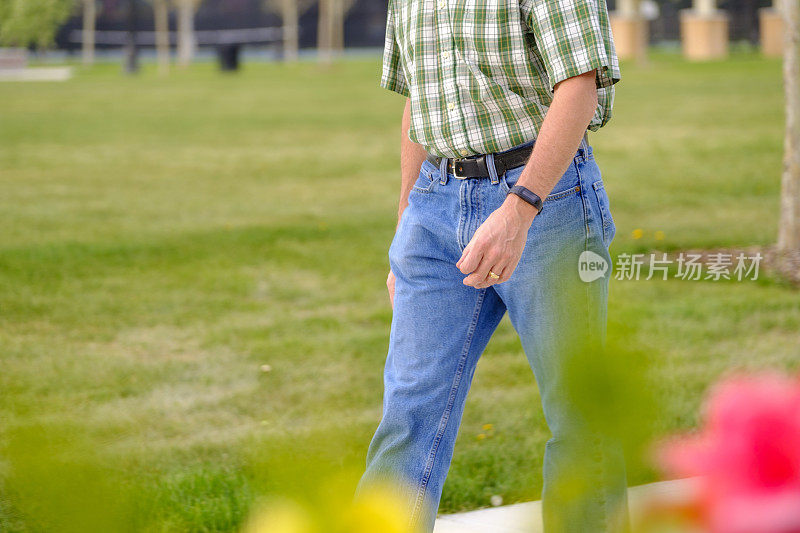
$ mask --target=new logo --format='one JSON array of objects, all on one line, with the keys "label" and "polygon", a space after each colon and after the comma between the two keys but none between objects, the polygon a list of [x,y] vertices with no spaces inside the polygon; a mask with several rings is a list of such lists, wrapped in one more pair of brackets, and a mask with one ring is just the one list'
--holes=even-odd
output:
[{"label": "new logo", "polygon": [[584,282],[591,282],[604,277],[609,268],[609,264],[605,258],[591,251],[587,250],[580,254],[578,264],[579,277]]}]

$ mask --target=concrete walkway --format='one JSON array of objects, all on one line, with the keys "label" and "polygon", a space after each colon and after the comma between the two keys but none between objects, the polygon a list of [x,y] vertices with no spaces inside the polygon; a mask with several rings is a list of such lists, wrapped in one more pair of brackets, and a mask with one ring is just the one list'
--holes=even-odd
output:
[{"label": "concrete walkway", "polygon": [[[542,531],[541,514],[541,501],[535,501],[448,515],[440,515],[436,522],[434,533],[538,533]],[[632,523],[636,524],[641,516],[641,511],[647,502],[656,499],[681,500],[683,496],[691,491],[692,479],[683,479],[633,487],[629,489],[629,503]]]},{"label": "concrete walkway", "polygon": [[72,67],[36,67],[30,68],[26,67],[24,68],[18,68],[0,69],[0,82],[5,81],[12,81],[16,82],[27,81],[65,81],[71,78],[72,74]]}]

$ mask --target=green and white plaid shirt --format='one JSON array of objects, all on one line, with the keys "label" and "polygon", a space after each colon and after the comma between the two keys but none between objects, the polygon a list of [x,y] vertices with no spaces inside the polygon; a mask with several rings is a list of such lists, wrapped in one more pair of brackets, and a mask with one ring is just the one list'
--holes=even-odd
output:
[{"label": "green and white plaid shirt", "polygon": [[605,0],[389,0],[386,37],[381,86],[411,98],[411,126],[409,137],[437,156],[456,157],[502,151],[535,138],[553,97],[553,87],[564,79],[595,70],[599,105],[588,129],[596,130],[610,120],[614,95],[613,85],[621,78],[611,32]]}]

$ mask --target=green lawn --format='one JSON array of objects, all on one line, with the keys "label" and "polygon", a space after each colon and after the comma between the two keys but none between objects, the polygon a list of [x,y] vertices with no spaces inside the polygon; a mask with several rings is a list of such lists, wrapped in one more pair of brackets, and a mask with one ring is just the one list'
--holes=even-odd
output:
[{"label": "green lawn", "polygon": [[[91,526],[142,531],[235,531],[260,495],[282,493],[313,500],[333,482],[343,495],[351,491],[380,413],[383,368],[391,315],[385,288],[388,246],[395,226],[401,97],[377,88],[378,61],[348,61],[325,71],[314,65],[247,64],[239,75],[222,75],[206,64],[160,79],[149,69],[137,78],[123,78],[117,65],[97,67],[66,83],[0,84],[0,459],[0,531],[88,531]],[[591,138],[609,193],[618,230],[612,253],[768,244],[775,240],[782,146],[782,93],[779,63],[744,54],[722,63],[688,65],[673,56],[656,56],[647,68],[624,67],[612,123]],[[798,368],[800,359],[800,298],[797,290],[768,277],[757,282],[612,281],[611,318],[628,326],[626,341],[648,356],[658,409],[655,425],[659,434],[693,426],[705,388],[730,367]],[[494,493],[508,502],[538,498],[543,444],[548,437],[534,382],[512,327],[505,319],[478,367],[441,508],[445,512],[488,505]],[[634,462],[630,483],[652,480],[654,472]],[[491,438],[477,438],[488,422],[495,426]]]}]

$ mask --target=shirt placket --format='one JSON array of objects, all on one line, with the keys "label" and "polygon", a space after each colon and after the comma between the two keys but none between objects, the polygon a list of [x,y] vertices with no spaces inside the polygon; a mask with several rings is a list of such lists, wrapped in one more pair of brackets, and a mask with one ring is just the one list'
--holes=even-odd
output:
[{"label": "shirt placket", "polygon": [[437,41],[442,85],[444,92],[444,115],[450,131],[450,136],[453,147],[460,156],[466,156],[471,153],[467,148],[467,142],[464,125],[464,118],[460,103],[457,80],[457,56],[454,43],[449,12],[449,0],[436,0],[437,11],[436,16],[438,37]]}]

